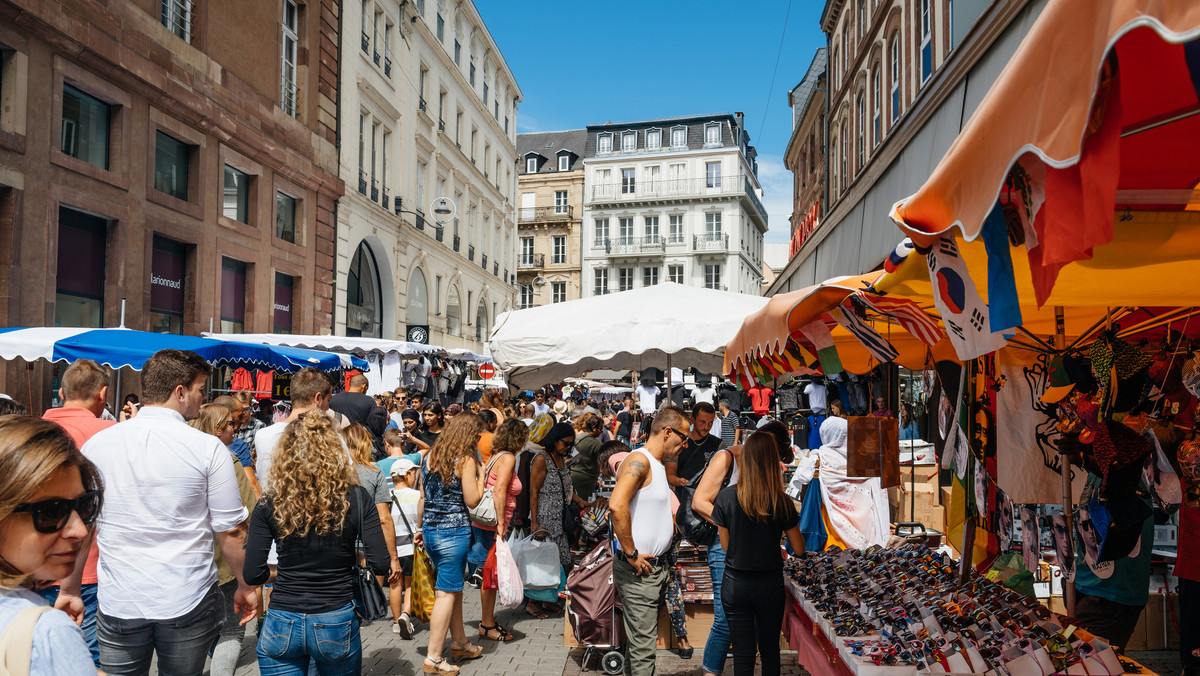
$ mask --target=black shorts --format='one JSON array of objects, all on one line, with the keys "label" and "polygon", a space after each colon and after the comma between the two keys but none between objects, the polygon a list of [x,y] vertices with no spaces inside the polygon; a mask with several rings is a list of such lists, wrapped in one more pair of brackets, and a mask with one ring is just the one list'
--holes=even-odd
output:
[{"label": "black shorts", "polygon": [[399,558],[401,568],[403,576],[411,577],[413,570],[413,563],[414,559],[413,555],[409,555],[400,557]]}]

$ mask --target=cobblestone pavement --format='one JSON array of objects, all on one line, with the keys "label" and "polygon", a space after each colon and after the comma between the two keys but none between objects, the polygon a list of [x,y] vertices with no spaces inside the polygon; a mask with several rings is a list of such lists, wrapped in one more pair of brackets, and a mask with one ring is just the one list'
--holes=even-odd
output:
[{"label": "cobblestone pavement", "polygon": [[[506,644],[471,639],[484,646],[484,655],[481,659],[463,664],[463,675],[514,676],[554,675],[575,676],[581,674],[582,648],[569,649],[563,646],[562,633],[563,621],[561,616],[538,621],[519,610],[498,610],[496,618],[518,638]],[[420,626],[414,640],[405,642],[391,632],[391,621],[383,620],[362,628],[363,674],[390,674],[405,676],[420,674],[428,634],[426,625]],[[703,673],[700,664],[702,649],[698,648],[692,660],[682,660],[673,651],[659,650],[658,655],[658,672],[663,676],[698,676]],[[1148,669],[1164,676],[1174,676],[1180,672],[1179,651],[1142,651],[1129,654]],[[255,637],[251,627],[244,642],[235,676],[250,676],[259,674],[255,653]],[[479,614],[479,592],[469,588],[464,593],[464,617],[468,636],[476,637]],[[800,676],[810,673],[797,666],[795,652],[783,651],[783,676]],[[586,673],[603,676],[597,661],[592,661]],[[732,666],[727,664],[726,673],[731,673]]]}]

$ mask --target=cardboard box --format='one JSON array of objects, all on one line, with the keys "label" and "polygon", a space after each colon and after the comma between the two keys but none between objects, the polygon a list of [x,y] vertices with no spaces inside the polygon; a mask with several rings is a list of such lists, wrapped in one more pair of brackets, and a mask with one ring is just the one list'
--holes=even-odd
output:
[{"label": "cardboard box", "polygon": [[[1179,646],[1179,635],[1173,618],[1178,618],[1178,598],[1171,595],[1173,617],[1169,613],[1164,595],[1151,593],[1149,601],[1136,626],[1127,645],[1122,647],[1127,651],[1162,650],[1177,650]],[[1065,616],[1067,612],[1062,596],[1054,595],[1042,601],[1052,612]]]},{"label": "cardboard box", "polygon": [[937,504],[935,490],[927,484],[917,483],[912,491],[908,485],[901,486],[897,510],[897,522],[919,521],[921,516],[930,515],[936,507],[941,507]]},{"label": "cardboard box", "polygon": [[[714,619],[714,606],[709,603],[685,603],[685,611],[686,619],[685,624],[688,634],[688,642],[699,652],[703,652],[703,648],[710,632]],[[669,618],[666,629],[670,639],[670,649],[676,649],[678,645],[670,629]]]},{"label": "cardboard box", "polygon": [[[931,486],[936,491],[939,487],[938,473],[939,469],[938,465],[915,465],[916,482],[918,485],[923,484]],[[914,472],[914,466],[901,466],[900,470],[901,486],[907,488],[910,484],[911,478]]]}]

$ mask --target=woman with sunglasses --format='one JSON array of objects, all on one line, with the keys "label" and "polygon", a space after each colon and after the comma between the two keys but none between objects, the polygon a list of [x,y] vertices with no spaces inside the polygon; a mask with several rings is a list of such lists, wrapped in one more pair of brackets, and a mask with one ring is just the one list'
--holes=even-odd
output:
[{"label": "woman with sunglasses", "polygon": [[[232,675],[235,670],[246,628],[240,623],[240,613],[235,611],[235,597],[238,587],[236,577],[218,547],[214,553],[218,571],[218,585],[225,598],[225,622],[212,653],[210,672],[214,676]],[[212,403],[201,406],[199,416],[187,423],[192,427],[216,437],[228,448],[232,442],[239,424],[232,411],[222,404]],[[235,475],[242,504],[251,512],[258,500],[255,491],[235,454],[231,450],[230,457],[235,469]]]},{"label": "woman with sunglasses", "polygon": [[[73,572],[81,552],[88,547],[102,502],[102,482],[98,469],[78,451],[66,431],[52,422],[16,415],[0,417],[0,634],[10,631],[32,636],[32,647],[28,657],[28,673],[59,676],[96,675],[96,669],[81,631],[66,613],[48,608],[44,599],[30,590],[37,583],[64,579]],[[6,656],[9,670],[26,657],[11,649]],[[82,607],[73,609],[82,617]]]},{"label": "woman with sunglasses", "polygon": [[530,470],[530,509],[533,534],[543,530],[556,545],[559,551],[560,563],[565,570],[571,570],[569,538],[574,534],[566,532],[564,525],[565,510],[572,509],[574,492],[569,469],[564,461],[575,442],[575,431],[570,423],[555,423],[542,440],[543,449],[532,460]]}]

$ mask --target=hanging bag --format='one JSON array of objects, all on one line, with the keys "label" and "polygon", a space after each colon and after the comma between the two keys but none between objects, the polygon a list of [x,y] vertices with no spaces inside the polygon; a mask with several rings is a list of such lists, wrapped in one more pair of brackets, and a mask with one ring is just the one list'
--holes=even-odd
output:
[{"label": "hanging bag", "polygon": [[[701,546],[711,546],[716,542],[718,535],[717,526],[693,511],[692,504],[696,488],[707,470],[712,458],[710,458],[703,470],[697,473],[687,484],[676,489],[679,505],[676,515],[676,525],[687,540],[694,545]],[[728,485],[733,471],[735,459],[727,449],[721,449],[718,453],[723,452],[730,453],[730,466],[727,470],[721,486],[722,490]]]},{"label": "hanging bag", "polygon": [[[493,487],[486,487],[478,504],[468,510],[470,521],[476,526],[495,527],[498,523],[498,516],[495,508]],[[485,484],[493,466],[500,456],[509,453],[504,452],[492,456],[484,469],[483,480]]]},{"label": "hanging bag", "polygon": [[521,578],[519,568],[506,540],[498,537],[495,543],[495,562],[497,578],[497,599],[501,606],[508,608],[518,608],[524,601],[524,588]]},{"label": "hanging bag", "polygon": [[365,555],[359,552],[366,552],[363,537],[364,526],[363,513],[366,507],[359,505],[358,534],[356,540],[355,563],[353,573],[353,594],[355,602],[355,610],[364,625],[386,617],[389,611],[389,605],[388,598],[376,580],[373,572],[365,563]]},{"label": "hanging bag", "polygon": [[851,416],[847,418],[847,477],[854,478],[878,477],[882,488],[900,486],[899,465],[899,432],[898,421],[895,417]]}]

